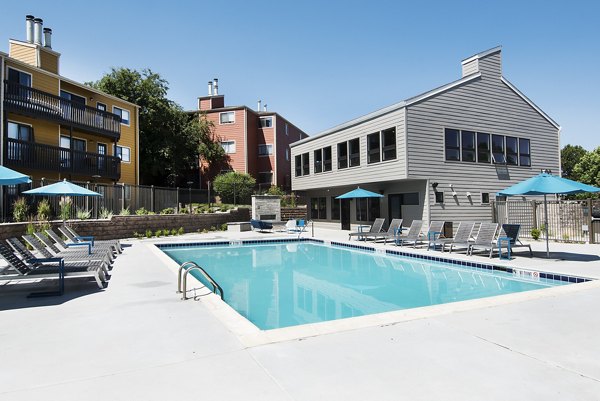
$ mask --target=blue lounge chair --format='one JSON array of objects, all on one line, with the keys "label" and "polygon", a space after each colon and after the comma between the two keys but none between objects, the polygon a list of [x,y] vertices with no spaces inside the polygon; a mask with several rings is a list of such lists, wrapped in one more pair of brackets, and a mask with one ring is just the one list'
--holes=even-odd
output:
[{"label": "blue lounge chair", "polygon": [[253,219],[250,221],[253,229],[254,230],[258,230],[259,232],[263,232],[266,230],[271,230],[273,229],[273,225],[271,223],[260,220],[257,220]]}]

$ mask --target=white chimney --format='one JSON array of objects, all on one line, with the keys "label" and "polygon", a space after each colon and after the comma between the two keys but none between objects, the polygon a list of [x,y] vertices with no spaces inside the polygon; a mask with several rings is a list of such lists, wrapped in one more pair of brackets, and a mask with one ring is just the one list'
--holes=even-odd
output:
[{"label": "white chimney", "polygon": [[44,36],[44,47],[49,48],[47,49],[52,49],[51,42],[52,33],[52,29],[48,28],[44,28],[43,30]]},{"label": "white chimney", "polygon": [[208,81],[208,96],[212,96],[213,94],[213,85],[212,81]]},{"label": "white chimney", "polygon": [[42,30],[43,20],[39,18],[36,18],[33,20],[34,24],[34,43],[38,45],[42,45]]},{"label": "white chimney", "polygon": [[267,109],[267,105],[265,102],[264,106],[264,110],[266,113]]},{"label": "white chimney", "polygon": [[34,29],[34,23],[33,21],[35,17],[32,15],[26,15],[26,41],[29,43],[33,43]]},{"label": "white chimney", "polygon": [[213,83],[213,94],[214,96],[218,96],[218,79],[216,78],[214,78]]},{"label": "white chimney", "polygon": [[259,100],[257,102],[257,111],[260,112],[261,110],[261,102],[263,101]]}]

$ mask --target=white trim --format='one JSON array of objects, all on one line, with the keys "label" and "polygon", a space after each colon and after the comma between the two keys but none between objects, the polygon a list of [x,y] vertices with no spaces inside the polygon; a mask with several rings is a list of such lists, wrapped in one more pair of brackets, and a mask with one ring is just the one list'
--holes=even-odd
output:
[{"label": "white trim", "polygon": [[[119,109],[123,111],[127,111],[129,116],[128,119],[128,123],[121,122],[121,125],[124,125],[129,127],[131,123],[131,112],[129,109],[125,109],[125,108],[113,105],[112,108],[112,113],[117,115],[119,114],[115,113],[115,109]],[[123,117],[121,116],[120,116],[121,118]]]},{"label": "white trim", "polygon": [[[485,192],[480,191],[480,205],[490,205],[491,201],[490,196],[490,192]],[[486,193],[488,196],[488,202],[484,202],[483,199],[483,194]]]},{"label": "white trim", "polygon": [[8,70],[11,69],[15,70],[28,75],[30,76],[31,84],[31,88],[33,88],[33,74],[29,72],[17,68],[11,67],[13,66],[6,65],[6,77],[8,80]]},{"label": "white trim", "polygon": [[317,134],[292,143],[289,147],[293,147],[342,130],[393,112],[441,93],[481,77],[481,73],[477,72],[445,85],[439,87],[432,90],[400,102],[346,122]]},{"label": "white trim", "polygon": [[499,52],[501,52],[502,48],[502,46],[501,45],[476,54],[465,59],[461,61],[461,64],[464,65],[472,61],[480,59],[492,54]]},{"label": "white trim", "polygon": [[[269,116],[264,116],[260,117],[259,115],[259,128],[263,129],[266,128],[275,128],[275,120],[273,115]],[[271,126],[267,127],[268,126],[263,126],[262,123],[263,120],[271,120]]]},{"label": "white trim", "polygon": [[542,110],[536,105],[505,78],[501,76],[501,81],[505,84],[533,108],[543,117],[551,124],[556,128],[560,130],[561,129],[560,125],[559,125]]},{"label": "white trim", "polygon": [[130,164],[131,162],[131,147],[126,146],[118,145],[113,144],[113,154],[115,157],[119,157],[118,156],[116,152],[116,148],[119,147],[123,149],[124,148],[128,149],[129,151],[129,161],[126,161],[121,158],[121,163],[125,163]]},{"label": "white trim", "polygon": [[27,47],[38,49],[42,49],[50,53],[59,56],[62,54],[57,52],[52,49],[47,48],[41,45],[35,44],[36,43],[31,43],[14,39],[9,39],[9,44],[16,44],[23,45]]},{"label": "white trim", "polygon": [[[257,153],[258,151],[258,157],[266,157],[273,156],[274,154],[274,144],[268,143],[264,144],[258,144],[258,148]],[[271,152],[269,153],[261,153],[260,151],[261,147],[265,148],[268,150],[270,145]]]},{"label": "white trim", "polygon": [[219,142],[220,146],[223,147],[223,143],[233,143],[234,147],[234,152],[227,152],[226,150],[225,154],[236,154],[237,152],[237,145],[236,140],[224,140],[220,139]]},{"label": "white trim", "polygon": [[[219,125],[226,125],[235,124],[236,120],[236,118],[235,111],[227,111],[223,112],[219,112]],[[220,117],[224,114],[232,114],[233,116],[233,120],[231,121],[226,122],[222,122],[222,118]]]}]

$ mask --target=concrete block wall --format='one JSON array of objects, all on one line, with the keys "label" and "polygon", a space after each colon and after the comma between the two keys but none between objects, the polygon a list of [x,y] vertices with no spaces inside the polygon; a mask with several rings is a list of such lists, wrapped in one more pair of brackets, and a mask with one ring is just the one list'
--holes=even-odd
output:
[{"label": "concrete block wall", "polygon": [[286,221],[292,219],[302,219],[306,220],[307,218],[307,209],[305,205],[304,207],[290,208],[281,208],[281,219],[282,221]]},{"label": "concrete block wall", "polygon": [[[174,215],[113,216],[111,220],[86,220],[70,221],[69,224],[81,235],[92,235],[98,239],[120,239],[133,237],[134,232],[144,233],[148,230],[156,231],[166,229],[178,229],[182,226],[186,233],[195,232],[213,227],[220,228],[224,222],[250,221],[250,211],[245,207],[223,213],[212,213],[188,215],[184,214]],[[18,237],[26,233],[27,223],[8,223],[0,225],[0,240],[12,237]],[[52,227],[59,227],[63,221],[52,221]]]}]

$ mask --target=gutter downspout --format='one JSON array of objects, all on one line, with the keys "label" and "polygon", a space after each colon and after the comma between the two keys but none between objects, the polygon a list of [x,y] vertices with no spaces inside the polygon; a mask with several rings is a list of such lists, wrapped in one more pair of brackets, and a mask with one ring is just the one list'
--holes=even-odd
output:
[{"label": "gutter downspout", "polygon": [[558,130],[558,152],[559,170],[559,176],[562,177],[562,169],[561,150],[561,133],[562,127],[559,127]]}]

